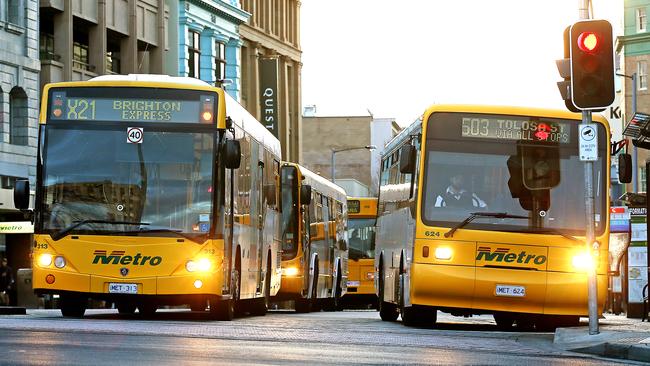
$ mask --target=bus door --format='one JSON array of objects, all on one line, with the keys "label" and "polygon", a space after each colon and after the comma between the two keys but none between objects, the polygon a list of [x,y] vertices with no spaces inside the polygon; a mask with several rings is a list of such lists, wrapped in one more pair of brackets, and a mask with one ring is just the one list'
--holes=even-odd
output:
[{"label": "bus door", "polygon": [[[260,147],[256,140],[251,139],[250,182],[251,180],[250,193],[250,212],[249,235],[250,245],[246,254],[248,261],[248,273],[249,283],[256,283],[255,292],[260,292],[261,275],[260,270],[260,257],[262,237],[263,219],[262,199],[263,189],[262,190],[264,165],[261,160]],[[247,290],[253,292],[252,288]],[[242,256],[246,255],[242,252]]]},{"label": "bus door", "polygon": [[323,203],[324,225],[324,251],[326,255],[321,262],[325,264],[321,270],[323,275],[327,275],[326,288],[331,288],[330,284],[331,277],[330,275],[332,267],[332,263],[334,260],[334,241],[332,240],[330,228],[331,224],[332,226],[331,218],[332,220],[331,209],[332,202],[330,198],[323,196]]},{"label": "bus door", "polygon": [[[264,198],[264,186],[268,183],[265,178],[265,171],[266,167],[262,159],[264,159],[260,156],[257,172],[260,184],[259,183],[258,204],[258,218],[257,231],[258,235],[257,248],[257,292],[261,294],[263,287],[263,266],[264,250],[265,234],[264,230],[266,218],[266,202]],[[264,150],[263,152],[259,155],[264,155]],[[272,165],[267,168],[272,169]]]}]

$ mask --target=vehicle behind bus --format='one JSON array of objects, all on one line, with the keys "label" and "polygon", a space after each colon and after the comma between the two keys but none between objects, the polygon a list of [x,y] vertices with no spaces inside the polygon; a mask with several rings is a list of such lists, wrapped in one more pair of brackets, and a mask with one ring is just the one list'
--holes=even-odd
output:
[{"label": "vehicle behind bus", "polygon": [[349,254],[348,266],[349,270],[347,286],[347,292],[343,299],[344,307],[377,307],[377,300],[374,284],[375,272],[374,265],[375,243],[375,226],[377,214],[377,197],[348,197],[348,232]]},{"label": "vehicle behind bus", "polygon": [[347,213],[346,193],[343,189],[322,177],[295,163],[283,162],[281,172],[282,200],[282,219],[281,223],[282,243],[282,283],[276,300],[293,300],[296,312],[308,312],[322,308],[326,310],[335,310],[341,308],[341,297],[345,294],[348,277]]},{"label": "vehicle behind bus", "polygon": [[578,150],[578,127],[580,115],[559,111],[522,108],[436,105],[428,109],[422,118],[404,130],[388,144],[383,153],[377,225],[376,262],[378,271],[376,281],[382,320],[393,321],[400,315],[405,324],[434,324],[437,309],[457,315],[492,314],[500,328],[508,329],[515,324],[522,329],[551,329],[560,325],[577,325],[580,316],[587,316],[587,268],[597,265],[598,291],[598,310],[602,311],[607,290],[609,154],[609,129],[605,119],[595,115],[599,159],[594,162],[596,235],[599,251],[597,260],[591,257],[585,246],[585,213],[584,171]]},{"label": "vehicle behind bus", "polygon": [[271,296],[277,293],[280,283],[278,184],[280,153],[279,141],[221,89],[191,78],[138,75],[98,77],[89,81],[49,84],[44,87],[40,119],[40,130],[36,188],[33,287],[38,294],[59,294],[62,315],[80,317],[84,314],[89,298],[115,303],[120,313],[153,314],[159,306],[187,304],[197,311],[209,310],[215,319],[231,320],[236,310],[264,314]]}]

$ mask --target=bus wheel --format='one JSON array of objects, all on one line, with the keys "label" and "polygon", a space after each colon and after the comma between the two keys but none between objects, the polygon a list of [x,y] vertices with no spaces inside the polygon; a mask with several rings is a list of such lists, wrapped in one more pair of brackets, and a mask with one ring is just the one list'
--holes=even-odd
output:
[{"label": "bus wheel", "polygon": [[342,293],[340,282],[342,281],[338,275],[337,278],[335,282],[335,287],[333,288],[334,294],[333,298],[329,299],[327,299],[324,308],[325,311],[336,311],[341,310],[341,291]]},{"label": "bus wheel", "polygon": [[394,304],[384,301],[384,288],[383,271],[380,271],[379,278],[379,288],[378,305],[377,305],[380,317],[384,321],[388,321],[392,322],[396,321],[399,315],[398,307]]},{"label": "bus wheel", "polygon": [[210,317],[213,319],[223,321],[229,321],[233,320],[235,313],[235,306],[239,298],[240,291],[239,288],[240,284],[239,277],[239,269],[237,268],[232,274],[232,298],[225,300],[218,300],[215,298],[210,300]]},{"label": "bus wheel", "polygon": [[554,332],[556,328],[565,327],[574,327],[579,325],[579,316],[547,315],[541,315],[535,323],[536,330],[544,332]]},{"label": "bus wheel", "polygon": [[72,295],[61,295],[60,304],[61,312],[64,317],[71,317],[80,318],[84,315],[86,308],[87,303],[87,299],[83,297]]},{"label": "bus wheel", "polygon": [[136,310],[136,305],[133,303],[129,301],[119,301],[121,302],[117,302],[116,306],[118,310],[119,314],[134,314]]},{"label": "bus wheel", "polygon": [[206,303],[205,300],[195,300],[190,303],[190,307],[191,311],[197,312],[201,312],[205,311],[206,307]]},{"label": "bus wheel", "polygon": [[251,314],[253,315],[262,316],[266,315],[270,305],[270,291],[271,273],[271,269],[269,264],[267,267],[264,284],[263,297],[254,300],[254,303],[251,309]]},{"label": "bus wheel", "polygon": [[402,307],[400,310],[402,321],[405,325],[410,326],[418,326],[429,327],[434,325],[437,319],[437,310],[426,306],[413,305],[409,307]]},{"label": "bus wheel", "polygon": [[516,327],[518,331],[532,331],[534,327],[535,323],[535,320],[534,315],[530,314],[522,314],[517,317],[516,318]]},{"label": "bus wheel", "polygon": [[505,331],[512,330],[515,321],[515,317],[511,314],[505,313],[494,313],[493,316],[498,329],[501,331]]},{"label": "bus wheel", "polygon": [[139,305],[138,306],[138,310],[141,316],[144,317],[150,317],[154,316],[154,315],[157,310],[157,305],[152,303],[144,303]]}]

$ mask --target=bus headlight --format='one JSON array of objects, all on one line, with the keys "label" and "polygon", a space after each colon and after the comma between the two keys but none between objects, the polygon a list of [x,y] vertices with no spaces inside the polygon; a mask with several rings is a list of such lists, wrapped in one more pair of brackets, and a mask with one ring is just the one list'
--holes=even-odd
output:
[{"label": "bus headlight", "polygon": [[52,264],[53,258],[51,254],[43,253],[45,254],[41,254],[38,258],[38,262],[39,266],[44,267],[48,267]]},{"label": "bus headlight", "polygon": [[57,256],[56,258],[55,256],[54,263],[55,267],[56,267],[60,269],[65,267],[66,266],[66,262],[65,258],[61,256]]},{"label": "bus headlight", "polygon": [[576,255],[572,258],[572,263],[575,269],[579,271],[587,271],[593,268],[595,263],[593,256],[587,251],[586,251]]},{"label": "bus headlight", "polygon": [[373,272],[367,272],[366,275],[367,280],[374,280],[375,278],[375,273]]},{"label": "bus headlight", "polygon": [[447,247],[437,247],[435,251],[435,255],[436,259],[441,260],[447,260],[451,259],[453,253],[451,248]]},{"label": "bus headlight", "polygon": [[299,271],[300,270],[296,267],[290,267],[286,268],[283,268],[282,270],[282,274],[285,276],[294,276],[298,275]]},{"label": "bus headlight", "polygon": [[189,260],[186,264],[186,270],[189,272],[209,272],[212,267],[212,262],[207,258],[201,258],[201,259],[194,261],[196,260]]}]

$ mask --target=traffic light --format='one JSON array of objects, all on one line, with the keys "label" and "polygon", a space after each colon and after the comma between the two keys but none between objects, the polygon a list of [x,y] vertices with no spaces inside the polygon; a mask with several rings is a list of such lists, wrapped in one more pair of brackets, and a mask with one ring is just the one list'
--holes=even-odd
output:
[{"label": "traffic light", "polygon": [[565,102],[565,105],[569,111],[577,113],[582,112],[574,106],[571,97],[571,70],[570,47],[570,42],[569,38],[570,26],[565,28],[563,33],[564,45],[564,58],[556,60],[556,64],[561,77],[562,77],[564,81],[556,82],[562,98]]},{"label": "traffic light", "polygon": [[539,141],[534,142],[528,141],[518,141],[517,146],[517,155],[511,155],[507,161],[507,166],[509,171],[510,177],[508,181],[508,185],[512,198],[518,198],[522,208],[529,211],[547,211],[550,207],[550,189],[558,185],[560,181],[560,171],[559,150],[559,146]]},{"label": "traffic light", "polygon": [[614,60],[612,30],[611,24],[604,20],[588,20],[577,22],[570,27],[569,35],[571,68],[570,72],[571,86],[571,99],[574,106],[581,110],[592,110],[606,108],[614,101],[615,94],[614,81]]}]

